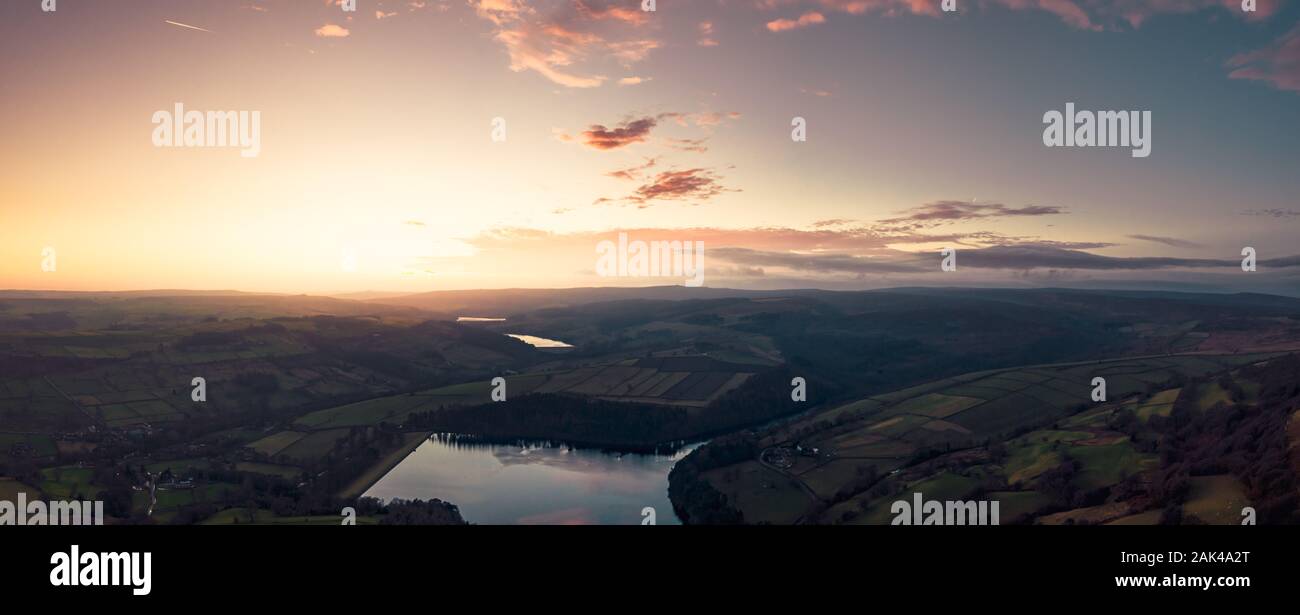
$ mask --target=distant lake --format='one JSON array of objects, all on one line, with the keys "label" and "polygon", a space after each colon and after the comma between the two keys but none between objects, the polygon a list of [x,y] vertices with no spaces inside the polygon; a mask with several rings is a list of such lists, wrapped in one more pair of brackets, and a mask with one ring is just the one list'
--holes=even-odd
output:
[{"label": "distant lake", "polygon": [[424,443],[365,493],[369,497],[415,499],[439,498],[457,505],[466,522],[484,524],[641,524],[643,507],[654,506],[658,525],[679,525],[667,496],[668,474],[674,464],[697,445],[688,446],[671,455],[620,454],[555,445],[501,445],[458,442],[454,436],[436,435]]},{"label": "distant lake", "polygon": [[542,348],[572,348],[573,346],[567,343],[560,341],[535,336],[518,334],[508,334],[508,336],[518,339],[535,347]]},{"label": "distant lake", "polygon": [[461,316],[457,318],[457,322],[503,322],[507,320],[506,318],[484,317],[475,317]]}]

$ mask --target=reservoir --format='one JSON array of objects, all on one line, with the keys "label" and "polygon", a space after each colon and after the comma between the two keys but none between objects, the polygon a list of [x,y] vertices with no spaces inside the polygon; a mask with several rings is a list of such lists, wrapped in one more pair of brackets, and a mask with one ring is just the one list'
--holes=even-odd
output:
[{"label": "reservoir", "polygon": [[694,443],[671,454],[623,454],[551,444],[510,445],[467,443],[452,436],[435,434],[369,489],[364,495],[384,499],[442,499],[458,506],[465,521],[480,524],[640,524],[642,508],[654,506],[658,525],[679,524],[667,497],[668,474],[674,463],[699,445]]},{"label": "reservoir", "polygon": [[573,348],[570,344],[560,341],[530,335],[514,334],[508,334],[509,337],[515,338],[538,348]]}]

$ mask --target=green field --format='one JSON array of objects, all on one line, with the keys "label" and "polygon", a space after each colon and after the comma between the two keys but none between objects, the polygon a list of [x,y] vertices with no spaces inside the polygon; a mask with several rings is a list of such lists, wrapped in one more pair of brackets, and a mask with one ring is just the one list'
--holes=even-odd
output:
[{"label": "green field", "polygon": [[[855,482],[869,466],[879,478],[906,467],[911,456],[924,451],[961,450],[999,441],[1016,429],[1023,434],[1001,442],[1002,457],[992,463],[972,458],[963,472],[977,472],[1003,482],[1008,520],[1043,508],[1051,499],[1037,491],[1040,477],[1052,469],[1067,472],[1071,486],[1082,494],[1102,490],[1160,465],[1156,453],[1141,453],[1129,436],[1108,427],[1120,408],[1131,408],[1144,423],[1154,416],[1167,416],[1181,389],[1172,387],[1145,398],[1152,385],[1181,378],[1198,378],[1232,370],[1261,359],[1261,355],[1190,355],[1122,359],[986,371],[958,376],[852,402],[776,426],[762,440],[765,446],[816,447],[821,451],[816,459],[805,456],[791,457],[792,466],[782,472],[824,501],[834,502],[822,520],[876,523],[887,520],[889,497],[866,500],[862,493],[836,503],[844,487]],[[976,485],[970,474],[943,472],[932,477],[908,477],[905,490],[923,490],[928,499]],[[737,497],[743,512],[776,506],[790,519],[792,498],[777,499],[778,489],[732,486],[723,492]],[[1053,516],[1099,522],[1129,515],[1124,505],[1107,504]],[[1107,379],[1107,402],[1091,400],[1092,378],[1099,375]],[[1216,384],[1204,386],[1200,399],[1212,404],[1227,394]],[[710,473],[710,479],[725,474],[726,468]]]}]

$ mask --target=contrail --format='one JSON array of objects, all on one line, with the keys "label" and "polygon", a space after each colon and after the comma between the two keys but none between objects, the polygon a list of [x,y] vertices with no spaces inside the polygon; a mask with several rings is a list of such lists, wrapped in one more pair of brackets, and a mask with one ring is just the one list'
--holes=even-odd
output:
[{"label": "contrail", "polygon": [[169,20],[164,20],[166,23],[185,28],[197,30],[211,33],[211,31],[200,27],[185,24]]}]

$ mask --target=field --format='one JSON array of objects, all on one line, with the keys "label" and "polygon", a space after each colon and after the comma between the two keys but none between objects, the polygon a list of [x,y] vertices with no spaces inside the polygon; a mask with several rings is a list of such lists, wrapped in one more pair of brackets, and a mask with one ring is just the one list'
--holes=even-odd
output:
[{"label": "field", "polygon": [[1243,486],[1237,479],[1229,475],[1191,477],[1191,491],[1183,507],[1184,514],[1194,516],[1207,524],[1222,525],[1239,525],[1242,520],[1241,510],[1248,505]]},{"label": "field", "polygon": [[[1080,494],[1107,488],[1159,466],[1155,452],[1143,452],[1129,436],[1108,426],[1118,410],[1131,410],[1143,423],[1155,416],[1167,416],[1181,389],[1157,387],[1167,381],[1226,373],[1268,355],[1187,355],[1151,357],[994,370],[954,377],[845,404],[773,427],[760,438],[760,445],[775,450],[817,450],[815,455],[785,455],[789,466],[778,469],[761,468],[766,474],[757,488],[747,476],[759,471],[747,463],[714,470],[708,476],[718,490],[739,502],[748,520],[749,510],[781,510],[779,517],[788,522],[808,512],[793,512],[795,488],[775,489],[779,474],[799,487],[808,503],[815,498],[833,504],[822,518],[853,523],[887,522],[889,499],[860,494],[841,500],[845,487],[870,477],[896,476],[903,494],[921,490],[927,498],[958,499],[974,489],[984,477],[1007,487],[999,491],[1005,521],[1036,512],[1051,499],[1039,492],[1049,474],[1055,482],[1063,471]],[[1235,493],[1222,483],[1197,479],[1187,510],[1217,520],[1225,514],[1209,506],[1237,506],[1236,501],[1223,505],[1225,493]],[[1043,523],[1114,521],[1140,512],[1126,505],[1087,507],[1042,518]],[[1199,406],[1226,400],[1227,393],[1211,380],[1198,393]],[[1092,401],[1092,379],[1099,375],[1107,380],[1107,402]],[[986,442],[1002,442],[996,452],[984,448]],[[734,468],[750,468],[737,476]],[[934,456],[935,462],[916,462]]]},{"label": "field", "polygon": [[19,493],[25,493],[28,500],[30,501],[38,499],[41,495],[39,490],[35,488],[18,481],[11,478],[0,478],[0,500],[11,502],[16,502]]},{"label": "field", "polygon": [[714,400],[742,385],[757,370],[754,364],[730,363],[705,357],[661,357],[627,360],[614,365],[528,375],[540,379],[529,391],[543,393],[568,393],[594,397],[607,400],[695,407],[704,407]]},{"label": "field", "polygon": [[68,466],[43,469],[41,475],[44,481],[38,486],[47,497],[59,499],[91,499],[102,489],[92,483],[93,470]]},{"label": "field", "polygon": [[750,461],[710,472],[705,476],[716,488],[745,509],[756,511],[746,516],[747,523],[759,523],[788,524],[796,521],[803,515],[811,500],[796,482],[754,461]]}]

